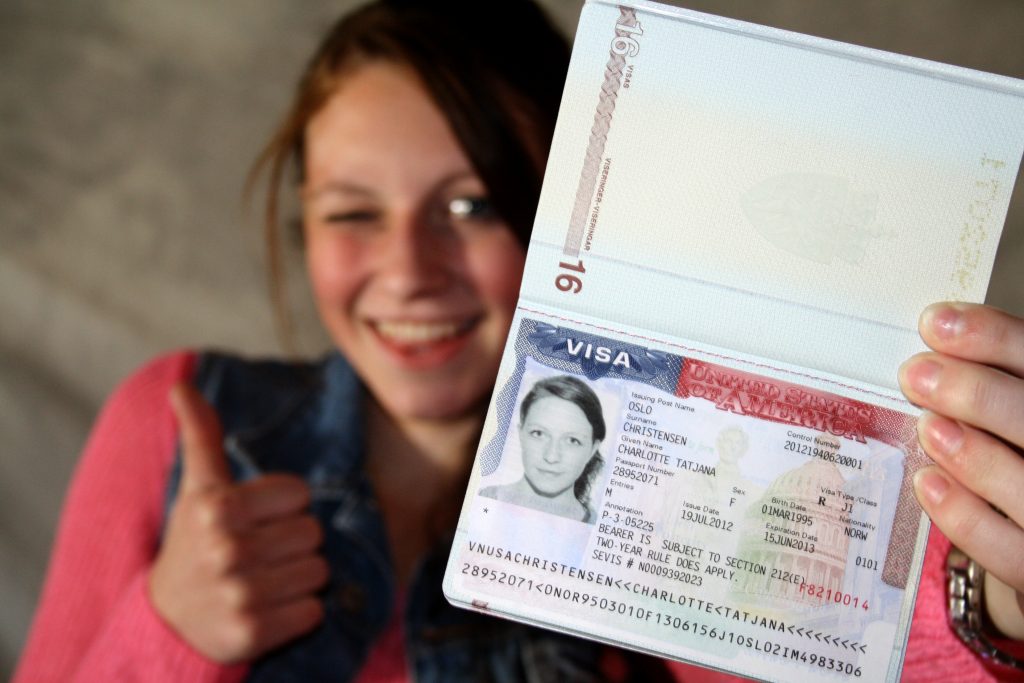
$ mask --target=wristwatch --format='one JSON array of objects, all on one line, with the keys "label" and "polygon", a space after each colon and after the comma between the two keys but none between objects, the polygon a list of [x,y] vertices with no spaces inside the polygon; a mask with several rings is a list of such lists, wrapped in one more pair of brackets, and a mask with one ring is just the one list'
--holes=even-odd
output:
[{"label": "wristwatch", "polygon": [[984,660],[994,662],[1001,665],[1024,670],[1024,661],[998,648],[990,636],[993,627],[985,621],[983,594],[985,571],[981,566],[956,547],[952,547],[946,559],[946,570],[948,581],[947,591],[950,625],[961,640]]}]

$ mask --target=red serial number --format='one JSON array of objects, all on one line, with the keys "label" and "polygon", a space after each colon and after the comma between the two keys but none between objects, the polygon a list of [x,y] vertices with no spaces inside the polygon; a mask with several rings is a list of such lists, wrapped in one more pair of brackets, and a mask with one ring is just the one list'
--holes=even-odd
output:
[{"label": "red serial number", "polygon": [[866,611],[870,608],[866,599],[843,592],[835,590],[811,583],[801,582],[799,586],[799,592],[803,593],[824,603],[832,603],[857,608],[861,608]]}]

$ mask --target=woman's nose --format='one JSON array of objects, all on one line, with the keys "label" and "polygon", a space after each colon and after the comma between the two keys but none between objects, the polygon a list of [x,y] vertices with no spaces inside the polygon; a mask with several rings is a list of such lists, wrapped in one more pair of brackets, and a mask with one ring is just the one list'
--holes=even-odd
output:
[{"label": "woman's nose", "polygon": [[444,290],[449,284],[452,264],[442,240],[423,219],[413,216],[397,216],[389,227],[378,257],[378,276],[388,290],[395,295],[407,298],[431,294]]},{"label": "woman's nose", "polygon": [[553,464],[559,462],[561,459],[561,455],[559,445],[552,443],[546,443],[542,456],[545,462],[549,464]]}]

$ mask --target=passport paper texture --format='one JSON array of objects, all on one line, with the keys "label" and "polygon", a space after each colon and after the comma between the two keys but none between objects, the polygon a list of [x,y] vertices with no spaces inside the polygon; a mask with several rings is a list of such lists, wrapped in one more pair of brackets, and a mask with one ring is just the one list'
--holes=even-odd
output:
[{"label": "passport paper texture", "polygon": [[928,527],[909,486],[912,473],[927,461],[916,440],[916,411],[897,390],[896,368],[922,347],[915,328],[920,309],[936,300],[982,301],[1024,141],[1024,88],[1019,81],[644,2],[615,4],[591,0],[582,13],[533,233],[521,293],[443,584],[453,604],[765,680],[895,680],[899,678]]}]

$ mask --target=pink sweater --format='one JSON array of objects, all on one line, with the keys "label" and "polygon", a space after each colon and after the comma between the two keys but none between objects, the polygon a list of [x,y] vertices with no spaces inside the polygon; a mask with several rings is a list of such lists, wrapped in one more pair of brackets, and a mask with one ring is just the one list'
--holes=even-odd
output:
[{"label": "pink sweater", "polygon": [[[108,400],[88,440],[68,492],[39,606],[13,683],[71,682],[75,681],[230,682],[244,679],[246,665],[223,666],[209,661],[180,639],[154,610],[148,598],[148,571],[157,551],[167,481],[176,443],[176,425],[166,397],[174,382],[191,377],[196,359],[194,352],[177,352],[155,359],[125,381]],[[907,681],[1024,681],[1024,675],[996,677],[955,638],[945,622],[943,562],[950,543],[933,527],[912,626],[903,679]],[[360,683],[390,683],[407,679],[398,614],[372,653],[360,677]],[[687,682],[744,680],[673,662],[676,679]]]}]

